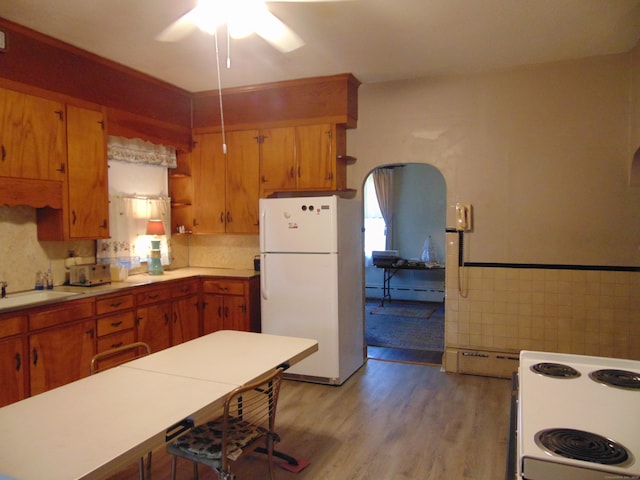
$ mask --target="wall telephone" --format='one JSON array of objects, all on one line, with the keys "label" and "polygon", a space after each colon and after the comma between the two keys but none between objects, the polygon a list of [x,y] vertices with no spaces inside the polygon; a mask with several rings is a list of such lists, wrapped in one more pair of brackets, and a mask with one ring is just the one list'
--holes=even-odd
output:
[{"label": "wall telephone", "polygon": [[456,230],[461,231],[468,231],[472,229],[472,208],[471,204],[457,203],[455,207]]}]

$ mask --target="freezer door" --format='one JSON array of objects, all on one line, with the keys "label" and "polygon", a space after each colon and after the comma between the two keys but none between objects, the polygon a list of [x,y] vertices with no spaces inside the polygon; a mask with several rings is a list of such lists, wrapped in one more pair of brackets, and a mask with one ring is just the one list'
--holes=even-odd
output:
[{"label": "freezer door", "polygon": [[339,342],[337,278],[338,260],[336,254],[262,254],[261,265],[261,310],[262,332],[272,334],[316,339],[319,343],[319,351],[290,368],[287,372],[300,375],[329,378],[339,378]]},{"label": "freezer door", "polygon": [[301,252],[334,253],[338,251],[337,214],[338,203],[335,195],[324,197],[311,197],[264,199],[260,199],[260,246],[261,252]]}]

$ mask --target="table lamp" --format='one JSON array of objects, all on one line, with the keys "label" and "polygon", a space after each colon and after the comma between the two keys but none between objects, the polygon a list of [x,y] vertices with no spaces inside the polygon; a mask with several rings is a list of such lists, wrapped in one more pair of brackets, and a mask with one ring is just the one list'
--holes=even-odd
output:
[{"label": "table lamp", "polygon": [[[160,240],[152,239],[151,242],[151,250],[148,265],[148,273],[151,275],[163,275],[163,268],[161,260]],[[146,234],[155,236],[160,235],[165,235],[165,232],[162,220],[150,219],[147,225]]]}]

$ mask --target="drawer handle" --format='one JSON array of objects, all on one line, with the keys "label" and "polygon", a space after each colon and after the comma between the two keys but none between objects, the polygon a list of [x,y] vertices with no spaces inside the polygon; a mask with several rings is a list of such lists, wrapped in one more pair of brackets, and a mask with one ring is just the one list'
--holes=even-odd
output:
[{"label": "drawer handle", "polygon": [[114,302],[110,304],[110,306],[115,308],[120,306],[123,303],[121,302]]},{"label": "drawer handle", "polygon": [[36,348],[35,347],[32,349],[33,365],[36,366],[37,366],[38,360],[38,353]]},{"label": "drawer handle", "polygon": [[117,327],[121,325],[122,325],[123,322],[121,321],[117,321],[119,322],[112,322],[111,325],[113,327]]},{"label": "drawer handle", "polygon": [[20,371],[22,362],[20,353],[16,353],[15,357],[16,365],[16,371]]},{"label": "drawer handle", "polygon": [[149,295],[148,298],[150,299],[154,299],[158,298],[159,295],[157,294],[153,294],[155,295]]},{"label": "drawer handle", "polygon": [[116,348],[122,346],[123,344],[123,342],[122,341],[111,345],[112,348]]}]

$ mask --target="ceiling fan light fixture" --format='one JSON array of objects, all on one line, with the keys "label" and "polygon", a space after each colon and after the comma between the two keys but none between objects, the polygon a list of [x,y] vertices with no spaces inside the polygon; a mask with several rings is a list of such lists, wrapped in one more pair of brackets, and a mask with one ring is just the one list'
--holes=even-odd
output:
[{"label": "ceiling fan light fixture", "polygon": [[228,15],[228,24],[231,36],[235,39],[244,38],[256,32],[260,25],[265,21],[265,17],[270,14],[264,1],[254,0],[247,0],[243,2],[240,2],[229,8]]},{"label": "ceiling fan light fixture", "polygon": [[211,35],[215,33],[218,27],[226,22],[225,7],[223,3],[219,0],[198,0],[196,7],[190,12],[195,23],[200,30]]}]

